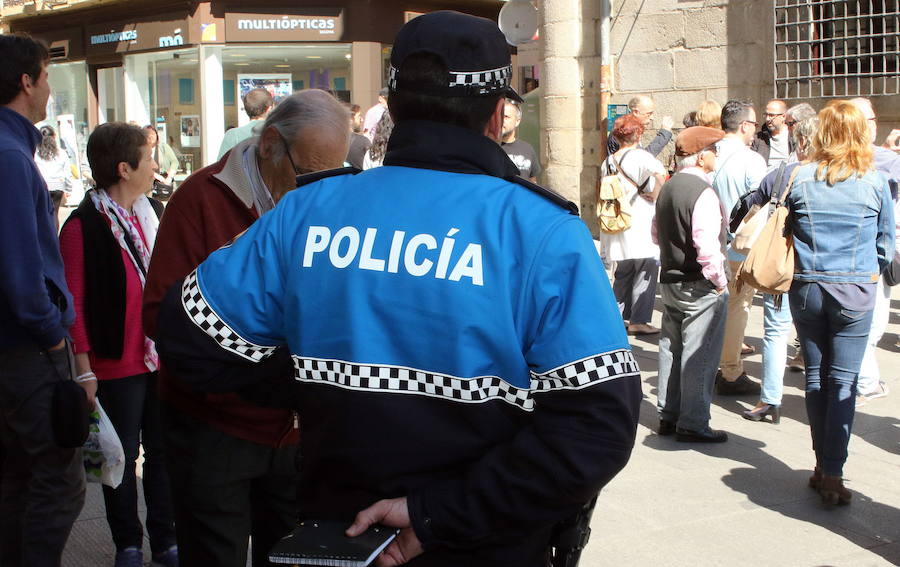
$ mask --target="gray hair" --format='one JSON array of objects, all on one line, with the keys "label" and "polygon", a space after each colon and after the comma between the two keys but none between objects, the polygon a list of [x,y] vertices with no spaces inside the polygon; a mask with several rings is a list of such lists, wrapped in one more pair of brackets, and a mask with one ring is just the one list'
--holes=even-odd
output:
[{"label": "gray hair", "polygon": [[[289,147],[297,142],[301,132],[310,128],[314,128],[323,135],[345,136],[349,140],[350,132],[348,126],[350,115],[346,106],[324,90],[310,89],[296,92],[282,100],[269,114],[264,123],[261,132],[272,126],[283,136]],[[281,144],[276,144],[272,149],[273,160],[283,159],[285,155],[285,147]]]},{"label": "gray hair", "polygon": [[697,166],[697,161],[698,163],[700,152],[686,156],[675,156],[676,168],[679,170],[691,167]]},{"label": "gray hair", "polygon": [[789,108],[786,112],[786,114],[798,122],[802,122],[808,118],[818,116],[816,111],[809,103],[800,103]]},{"label": "gray hair", "polygon": [[815,135],[818,128],[819,120],[817,115],[815,114],[798,121],[793,131],[793,135],[794,141],[798,150],[802,147],[804,156],[810,147],[812,139]]},{"label": "gray hair", "polygon": [[633,111],[637,109],[639,105],[643,102],[652,102],[651,96],[646,95],[642,94],[634,97],[629,100],[628,104],[628,108]]}]

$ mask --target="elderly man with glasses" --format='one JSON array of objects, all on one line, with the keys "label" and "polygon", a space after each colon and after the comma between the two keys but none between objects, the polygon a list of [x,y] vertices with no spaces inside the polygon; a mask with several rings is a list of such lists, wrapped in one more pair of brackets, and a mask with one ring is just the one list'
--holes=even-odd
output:
[{"label": "elderly man with glasses", "polygon": [[[741,197],[757,188],[767,171],[766,161],[749,147],[754,138],[758,124],[755,110],[751,102],[730,99],[723,108],[721,121],[725,135],[718,147],[717,165],[712,184],[722,203],[724,211],[730,212]],[[744,371],[741,356],[755,351],[743,344],[744,332],[755,289],[748,286],[737,289],[734,277],[744,257],[728,247],[727,255],[730,275],[728,285],[729,292],[724,341],[720,363],[720,370],[716,382],[716,393],[722,395],[743,395],[759,393],[760,386],[748,378]],[[729,232],[727,239],[730,243],[734,236]]]},{"label": "elderly man with glasses", "polygon": [[[249,538],[253,538],[252,565],[268,565],[267,550],[293,528],[298,513],[296,501],[298,428],[294,411],[281,407],[264,407],[234,394],[209,395],[196,392],[186,385],[190,377],[163,366],[159,376],[167,461],[174,499],[176,533],[182,565],[246,566]],[[297,185],[297,175],[341,166],[349,147],[349,110],[331,95],[321,90],[306,90],[287,97],[269,113],[257,136],[238,143],[217,162],[192,174],[174,194],[162,218],[144,292],[144,325],[147,335],[156,337],[159,305],[171,284],[187,275],[211,253],[247,229]],[[281,374],[289,378],[293,371],[286,360]]]}]

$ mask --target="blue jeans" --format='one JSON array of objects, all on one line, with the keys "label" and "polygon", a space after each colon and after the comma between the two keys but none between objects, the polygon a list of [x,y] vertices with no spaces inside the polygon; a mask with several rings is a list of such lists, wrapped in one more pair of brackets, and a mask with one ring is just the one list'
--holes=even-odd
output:
[{"label": "blue jeans", "polygon": [[843,465],[846,461],[855,408],[855,398],[858,374],[866,346],[872,319],[872,311],[855,311],[845,309],[815,282],[795,281],[790,291],[790,306],[797,328],[806,365],[806,405],[817,464],[827,476],[842,476]]},{"label": "blue jeans", "polygon": [[764,403],[779,406],[782,400],[784,370],[787,353],[787,346],[788,338],[793,322],[789,306],[783,297],[781,309],[777,310],[775,306],[775,297],[764,293],[764,330],[762,356],[763,362],[763,371],[760,401]]},{"label": "blue jeans", "polygon": [[699,432],[708,426],[713,388],[723,340],[727,294],[717,294],[711,284],[705,280],[691,282],[661,283],[660,288],[664,308],[659,349],[658,405],[660,419],[676,423],[678,428]]}]

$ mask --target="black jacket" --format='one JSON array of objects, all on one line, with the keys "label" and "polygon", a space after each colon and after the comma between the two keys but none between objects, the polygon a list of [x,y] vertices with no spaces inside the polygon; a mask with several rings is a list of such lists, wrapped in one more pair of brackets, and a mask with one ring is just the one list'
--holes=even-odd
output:
[{"label": "black jacket", "polygon": [[[756,135],[750,146],[752,150],[760,154],[766,160],[767,166],[769,160],[771,149],[771,141],[772,135],[768,130],[767,126],[764,124],[760,131]],[[788,136],[788,152],[790,153],[794,151],[794,142],[793,137]]]}]

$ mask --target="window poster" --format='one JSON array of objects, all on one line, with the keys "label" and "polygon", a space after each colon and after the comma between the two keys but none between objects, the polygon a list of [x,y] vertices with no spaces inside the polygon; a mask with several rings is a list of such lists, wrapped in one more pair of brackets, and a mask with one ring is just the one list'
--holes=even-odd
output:
[{"label": "window poster", "polygon": [[[292,81],[292,75],[289,73],[285,74],[237,74],[237,101],[242,106],[243,98],[246,93],[256,88],[263,88],[269,91],[273,98],[276,105],[283,99],[291,94],[293,86]],[[241,111],[238,114],[238,122],[239,126],[247,124],[249,119],[241,107]]]},{"label": "window poster", "polygon": [[201,127],[199,115],[181,115],[181,147],[199,147],[200,145]]}]

